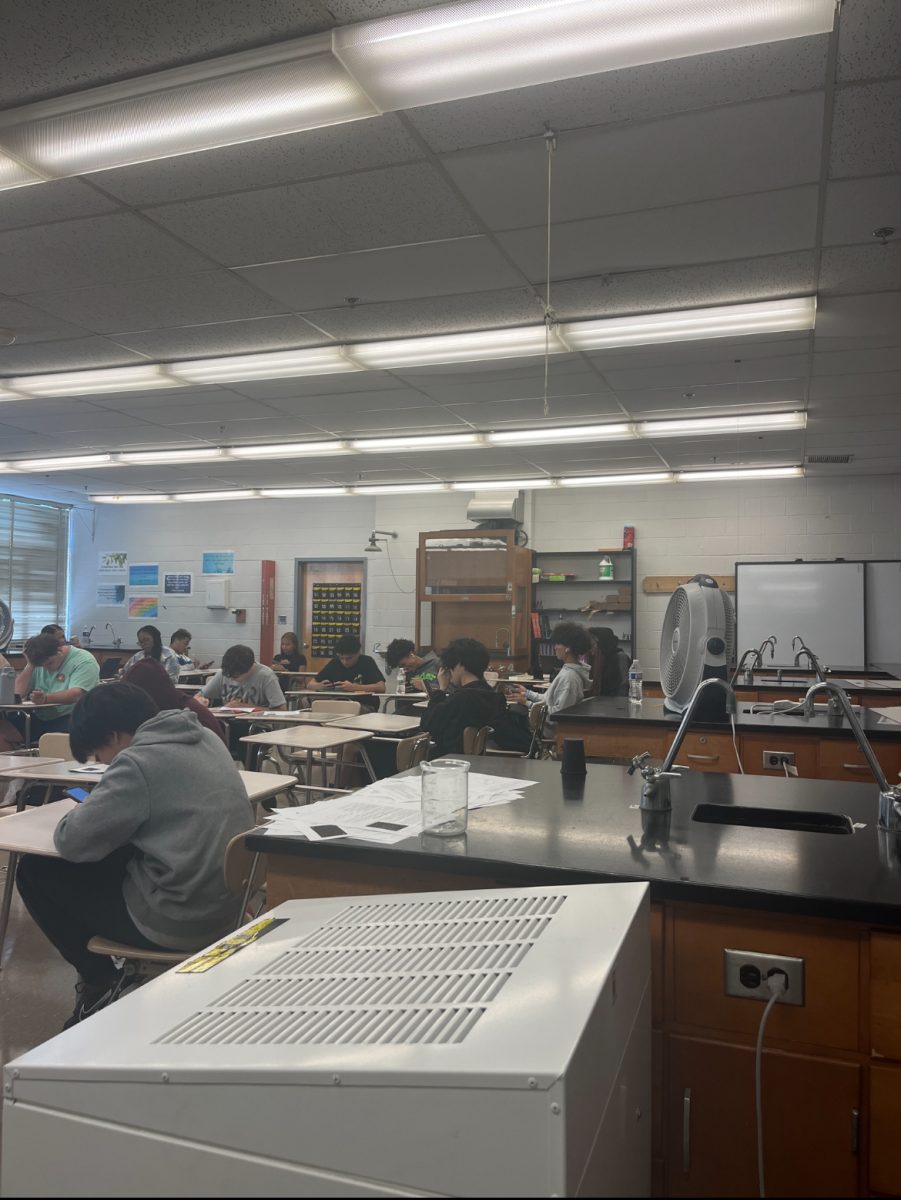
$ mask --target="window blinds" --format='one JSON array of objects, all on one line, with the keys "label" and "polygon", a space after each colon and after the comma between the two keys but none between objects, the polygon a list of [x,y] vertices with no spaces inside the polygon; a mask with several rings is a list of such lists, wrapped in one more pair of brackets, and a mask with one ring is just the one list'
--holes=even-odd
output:
[{"label": "window blinds", "polygon": [[65,624],[69,507],[47,502],[0,495],[0,596],[10,607],[15,623],[14,639],[18,642],[40,633],[41,626],[50,623]]}]

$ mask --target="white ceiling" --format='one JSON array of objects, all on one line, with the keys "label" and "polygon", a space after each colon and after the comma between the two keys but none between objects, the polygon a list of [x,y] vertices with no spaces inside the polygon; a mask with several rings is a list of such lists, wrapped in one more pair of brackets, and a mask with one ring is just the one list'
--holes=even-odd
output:
[{"label": "white ceiling", "polygon": [[[811,469],[847,473],[901,471],[901,4],[896,0],[843,0],[837,33],[572,80],[0,193],[0,326],[15,330],[17,342],[0,350],[0,377],[537,323],[545,284],[545,122],[557,130],[550,304],[562,320],[819,293],[817,333],[554,356],[550,366],[550,423],[807,408],[808,431],[759,435],[305,460],[52,473],[55,486],[103,492],[470,478],[795,462],[812,453],[853,453],[851,466]],[[276,441],[323,435],[405,434],[536,425],[544,421],[542,363],[526,360],[0,404],[0,454],[4,459],[91,451]],[[129,0],[6,0],[7,35],[0,45],[0,106],[7,107],[424,4],[409,0],[211,0],[203,5]],[[884,224],[900,230],[884,247],[871,234]]]}]

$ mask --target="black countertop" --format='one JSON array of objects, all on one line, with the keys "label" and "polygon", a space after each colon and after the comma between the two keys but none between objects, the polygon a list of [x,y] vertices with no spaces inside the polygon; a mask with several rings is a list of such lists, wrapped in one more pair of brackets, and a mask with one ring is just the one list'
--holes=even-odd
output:
[{"label": "black countertop", "polygon": [[[647,815],[638,809],[641,781],[621,767],[591,765],[584,780],[565,785],[557,762],[484,757],[472,760],[476,771],[539,781],[510,804],[471,811],[467,835],[446,840],[424,834],[387,847],[348,839],[311,843],[300,837],[275,837],[256,832],[247,837],[250,850],[374,865],[488,876],[511,885],[631,881],[650,882],[652,898],[702,902],[896,925],[901,924],[901,839],[877,831],[877,793],[875,785],[688,772],[672,781],[672,813]],[[821,811],[848,816],[857,826],[851,835],[736,827],[695,822],[691,816],[698,803]]]},{"label": "black countertop", "polygon": [[[682,716],[665,709],[663,700],[645,699],[638,705],[633,705],[624,697],[594,697],[554,714],[554,724],[565,733],[567,724],[576,723],[600,724],[622,722],[649,727],[678,727]],[[820,713],[808,717],[775,713],[751,713],[752,703],[739,698],[735,718],[737,731],[777,731],[784,734],[791,732],[821,737],[854,737],[846,718]],[[881,723],[875,710],[863,708],[857,714],[867,737],[875,740],[898,739],[901,735],[901,724]],[[690,730],[730,732],[729,721],[714,721],[692,720]],[[891,701],[887,699],[886,706],[891,706]]]},{"label": "black countertop", "polygon": [[[852,694],[880,695],[901,692],[901,664],[879,664],[879,671],[884,672],[880,677],[871,672],[851,672],[846,675],[830,674],[828,678]],[[751,683],[744,680],[744,671],[734,686],[736,692],[747,691],[780,691],[792,696],[801,695],[816,681],[813,673],[793,668],[784,668],[784,678],[780,681],[774,671],[755,672]],[[661,682],[659,670],[642,671],[644,683],[660,686]],[[861,681],[862,686],[852,681]]]}]

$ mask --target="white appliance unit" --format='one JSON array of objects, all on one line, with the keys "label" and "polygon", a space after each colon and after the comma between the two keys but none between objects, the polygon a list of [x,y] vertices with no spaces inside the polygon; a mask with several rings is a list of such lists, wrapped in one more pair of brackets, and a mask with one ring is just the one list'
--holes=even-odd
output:
[{"label": "white appliance unit", "polygon": [[167,973],[100,1013],[5,1066],[2,1191],[5,1196],[120,1196],[123,1190],[155,1195],[250,1196],[649,1196],[651,1133],[649,902],[646,884],[612,884],[291,901],[269,913],[283,923],[204,974]]},{"label": "white appliance unit", "polygon": [[[700,574],[675,589],[668,604],[664,619],[660,647],[660,669],[665,708],[678,713],[685,711],[698,684],[708,678],[727,678],[729,664],[734,656],[735,634],[735,613],[731,599],[710,576]],[[720,689],[707,689],[697,710],[699,719],[725,719],[725,695]]]},{"label": "white appliance unit", "polygon": [[14,628],[14,622],[10,608],[5,602],[0,601],[0,651],[5,650],[12,639]]}]

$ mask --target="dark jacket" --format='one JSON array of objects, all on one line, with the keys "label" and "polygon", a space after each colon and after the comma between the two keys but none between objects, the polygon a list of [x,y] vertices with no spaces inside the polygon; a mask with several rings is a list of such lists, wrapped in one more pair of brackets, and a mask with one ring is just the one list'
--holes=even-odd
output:
[{"label": "dark jacket", "polygon": [[480,680],[456,689],[451,693],[437,692],[431,697],[428,708],[421,722],[422,728],[429,733],[437,746],[432,756],[463,752],[463,731],[468,727],[480,728],[506,716],[506,704],[504,698]]}]

